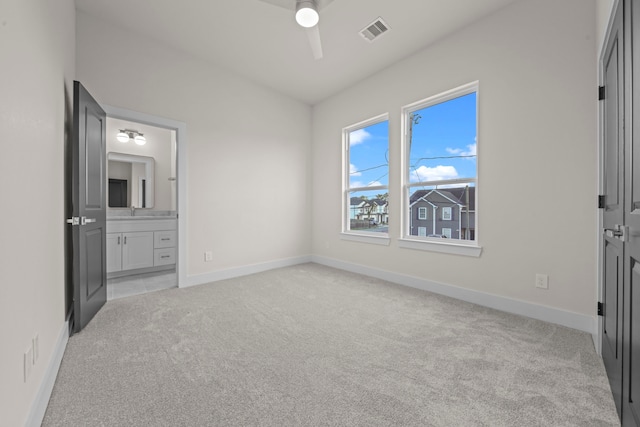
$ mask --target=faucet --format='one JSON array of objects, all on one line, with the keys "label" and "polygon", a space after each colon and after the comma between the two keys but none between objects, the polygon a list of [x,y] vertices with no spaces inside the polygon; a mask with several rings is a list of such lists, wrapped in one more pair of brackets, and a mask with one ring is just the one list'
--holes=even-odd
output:
[{"label": "faucet", "polygon": [[136,209],[134,205],[131,205],[131,216],[134,216],[135,214],[135,209]]}]

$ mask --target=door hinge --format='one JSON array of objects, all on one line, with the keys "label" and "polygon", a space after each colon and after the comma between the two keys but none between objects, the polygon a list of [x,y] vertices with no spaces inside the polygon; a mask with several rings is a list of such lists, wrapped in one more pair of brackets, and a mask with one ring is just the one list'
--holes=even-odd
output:
[{"label": "door hinge", "polygon": [[599,195],[598,198],[598,208],[600,209],[604,209],[606,206],[605,195]]},{"label": "door hinge", "polygon": [[599,86],[598,89],[598,100],[600,101],[605,99],[605,86]]},{"label": "door hinge", "polygon": [[599,316],[603,316],[603,304],[602,302],[598,302],[597,305],[597,315]]}]

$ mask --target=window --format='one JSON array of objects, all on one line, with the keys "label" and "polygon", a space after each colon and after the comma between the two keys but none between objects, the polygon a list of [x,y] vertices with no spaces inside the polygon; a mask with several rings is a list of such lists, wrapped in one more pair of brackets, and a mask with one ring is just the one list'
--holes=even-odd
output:
[{"label": "window", "polygon": [[427,220],[427,208],[425,207],[419,207],[418,210],[418,219],[421,220]]},{"label": "window", "polygon": [[443,207],[442,210],[442,220],[446,220],[448,221],[452,220],[452,208],[450,207]]},{"label": "window", "polygon": [[388,181],[389,175],[388,152],[388,115],[385,114],[343,129],[344,158],[343,199],[343,233],[384,237],[388,237]]},{"label": "window", "polygon": [[[403,241],[423,242],[424,247],[412,242],[403,246],[430,250],[429,242],[437,243],[440,248],[443,242],[441,237],[447,237],[447,244],[476,246],[477,224],[476,195],[477,191],[477,101],[478,83],[474,82],[416,103],[403,108],[404,131],[403,158]],[[428,205],[434,209],[434,219],[426,223],[414,223],[426,219],[426,208],[419,205]],[[471,253],[479,255],[479,250]]]}]

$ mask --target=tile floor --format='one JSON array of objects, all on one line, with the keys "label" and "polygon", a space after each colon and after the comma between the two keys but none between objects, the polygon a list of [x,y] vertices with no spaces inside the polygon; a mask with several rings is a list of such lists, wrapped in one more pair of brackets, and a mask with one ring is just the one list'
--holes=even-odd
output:
[{"label": "tile floor", "polygon": [[145,293],[165,289],[177,287],[177,279],[175,269],[174,271],[155,273],[149,273],[110,279],[107,280],[107,300],[111,300]]}]

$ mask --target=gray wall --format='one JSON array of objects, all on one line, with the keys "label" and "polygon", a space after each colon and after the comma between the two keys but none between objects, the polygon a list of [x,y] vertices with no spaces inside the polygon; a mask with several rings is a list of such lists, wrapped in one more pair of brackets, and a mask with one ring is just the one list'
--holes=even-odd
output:
[{"label": "gray wall", "polygon": [[[594,0],[524,0],[513,4],[373,76],[316,106],[313,117],[312,171],[313,253],[324,257],[541,305],[590,316],[594,325],[597,284],[597,213],[594,202],[597,191],[597,103],[593,93],[596,86],[596,5]],[[477,80],[479,81],[477,238],[484,251],[480,258],[467,257],[400,248],[395,241],[400,235],[400,111],[403,106]],[[341,128],[389,112],[390,145],[389,232],[392,239],[389,247],[341,240]],[[535,289],[535,273],[549,274],[549,290]],[[560,217],[573,225],[554,233]]]},{"label": "gray wall", "polygon": [[[70,118],[75,59],[75,37],[74,2],[70,0],[51,1],[47,0],[7,0],[0,6],[0,57],[2,61],[0,84],[0,125],[3,140],[0,167],[7,185],[3,186],[0,234],[3,245],[0,285],[0,426],[20,426],[24,424],[51,362],[56,344],[65,324],[65,264],[64,147]],[[37,334],[39,338],[39,356],[27,381],[23,381],[23,355]]]}]

